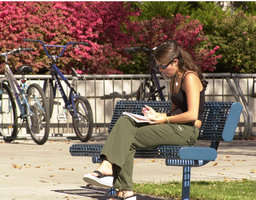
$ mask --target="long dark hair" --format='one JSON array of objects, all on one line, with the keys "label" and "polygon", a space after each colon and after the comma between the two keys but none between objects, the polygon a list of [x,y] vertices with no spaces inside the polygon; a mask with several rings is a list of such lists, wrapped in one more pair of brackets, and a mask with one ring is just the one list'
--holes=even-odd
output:
[{"label": "long dark hair", "polygon": [[170,40],[161,44],[161,45],[156,48],[154,55],[154,59],[160,62],[161,63],[168,63],[174,59],[178,59],[179,60],[178,65],[179,68],[184,70],[185,71],[190,70],[196,72],[198,76],[201,81],[204,88],[206,88],[206,87],[208,83],[204,78],[202,74],[201,69],[195,64],[194,60],[191,55],[186,51],[181,48],[179,43],[178,42],[174,40]]}]

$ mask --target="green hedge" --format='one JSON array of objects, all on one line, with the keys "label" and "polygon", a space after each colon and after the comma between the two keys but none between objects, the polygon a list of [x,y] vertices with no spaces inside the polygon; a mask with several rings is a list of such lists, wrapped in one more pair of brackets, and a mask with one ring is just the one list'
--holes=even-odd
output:
[{"label": "green hedge", "polygon": [[213,45],[217,45],[221,48],[217,51],[223,56],[218,61],[216,68],[217,72],[245,73],[254,73],[256,70],[256,25],[256,18],[251,15],[246,16],[243,11],[239,11],[233,15],[235,16],[230,16],[220,21],[213,23],[214,31],[212,35],[207,35],[210,41]]}]

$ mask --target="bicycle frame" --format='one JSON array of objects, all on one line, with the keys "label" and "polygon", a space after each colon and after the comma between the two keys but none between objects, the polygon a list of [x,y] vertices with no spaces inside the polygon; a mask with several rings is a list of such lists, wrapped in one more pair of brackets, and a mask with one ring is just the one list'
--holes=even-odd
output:
[{"label": "bicycle frame", "polygon": [[154,94],[151,95],[155,95],[157,93],[159,94],[161,101],[165,101],[165,98],[162,91],[165,87],[166,86],[161,87],[155,71],[153,67],[151,66],[152,64],[150,66],[150,71],[151,77],[155,83],[156,85],[157,90],[156,90]]},{"label": "bicycle frame", "polygon": [[[18,50],[16,49],[15,49],[10,52],[6,53],[2,53],[1,56],[4,56],[5,60],[5,74],[7,81],[9,84],[12,90],[12,92],[17,103],[17,105],[20,111],[20,118],[24,119],[25,118],[28,116],[32,116],[34,114],[31,110],[28,102],[26,98],[26,92],[28,88],[28,86],[25,82],[24,80],[20,86],[17,80],[14,76],[9,66],[8,61],[8,55],[13,53]],[[39,102],[37,98],[35,98],[41,110],[45,113]],[[29,112],[30,113],[26,114],[25,107],[26,106]],[[21,50],[32,50],[30,49],[18,49]],[[2,111],[2,107],[1,105],[1,109]]]},{"label": "bicycle frame", "polygon": [[[71,85],[61,72],[56,65],[57,59],[61,57],[66,49],[68,45],[73,44],[73,48],[76,45],[83,45],[87,46],[90,45],[86,42],[68,42],[65,46],[59,45],[50,45],[44,44],[44,42],[40,40],[28,39],[22,39],[26,42],[30,42],[41,43],[47,56],[51,59],[50,72],[52,78],[44,81],[44,91],[47,96],[49,102],[48,102],[50,113],[50,118],[52,113],[54,103],[53,99],[56,97],[57,88],[59,89],[60,93],[65,105],[64,108],[64,113],[66,108],[72,117],[74,130],[78,138],[83,142],[87,142],[90,138],[92,134],[93,128],[93,117],[91,108],[90,104],[86,98],[77,93],[73,86],[73,82]],[[50,55],[46,47],[63,48],[59,55]],[[69,93],[64,91],[61,80],[63,80],[69,90]],[[75,78],[79,78],[79,76],[71,66],[71,71]],[[66,118],[65,112],[63,117]],[[52,85],[54,81],[55,85]]]},{"label": "bicycle frame", "polygon": [[154,48],[147,51],[150,53],[147,53],[149,64],[149,72],[151,76],[151,77],[156,85],[156,89],[154,93],[151,95],[156,95],[154,94],[158,93],[161,100],[161,101],[165,101],[165,98],[163,94],[162,90],[165,89],[165,86],[161,87],[158,79],[156,74],[158,74],[156,73],[160,71],[157,69],[156,68],[153,63],[154,62],[153,57],[153,52]]},{"label": "bicycle frame", "polygon": [[[54,64],[52,64],[51,67],[50,72],[54,80],[56,81],[54,89],[54,97],[55,99],[56,91],[56,86],[57,86],[59,90],[65,104],[66,109],[68,109],[68,110],[75,106],[74,103],[73,99],[77,97],[78,95],[76,91],[75,90],[64,76],[60,71],[56,65]],[[68,98],[64,90],[60,81],[61,80],[63,80],[67,86],[68,86],[70,90],[69,95],[69,97]],[[75,108],[74,111],[74,116],[73,113],[71,111],[70,114],[73,115],[73,117],[76,117],[77,115]]]},{"label": "bicycle frame", "polygon": [[[34,141],[38,144],[44,144],[47,140],[49,135],[50,125],[49,110],[48,112],[46,98],[43,90],[39,84],[35,83],[28,86],[26,83],[25,74],[33,71],[30,66],[24,65],[20,66],[18,70],[22,75],[21,84],[19,84],[17,80],[14,76],[9,66],[8,59],[8,55],[20,54],[23,51],[33,51],[33,48],[23,48],[19,47],[18,49],[14,49],[9,52],[1,53],[0,56],[3,56],[5,59],[5,79],[1,80],[2,84],[0,89],[1,97],[0,97],[2,101],[2,94],[7,95],[10,97],[3,102],[0,102],[5,104],[1,106],[1,121],[3,121],[5,113],[12,113],[10,120],[11,125],[9,130],[9,126],[4,130],[6,134],[2,134],[5,135],[4,140],[10,142],[16,139],[18,132],[17,125],[18,127],[18,118],[23,119],[22,125],[26,121],[26,127],[27,133],[29,133]],[[8,105],[9,109],[7,112],[3,111],[3,108],[7,108]],[[20,112],[20,116],[17,116],[17,106]],[[8,119],[5,119],[5,123],[9,121]],[[11,137],[6,136],[11,133]],[[9,133],[8,133],[10,129],[12,131]],[[3,93],[4,89],[6,93]]]},{"label": "bicycle frame", "polygon": [[[72,87],[68,81],[61,72],[55,64],[55,63],[59,57],[60,58],[63,54],[64,52],[67,47],[68,46],[72,44],[75,45],[75,44],[88,45],[88,43],[84,42],[68,42],[65,46],[61,45],[50,45],[44,44],[44,42],[40,40],[26,39],[24,39],[24,41],[31,42],[37,42],[41,43],[47,56],[51,59],[52,59],[52,62],[50,70],[52,77],[56,82],[55,86],[56,86],[56,84],[60,92],[64,102],[65,102],[65,106],[69,111],[73,118],[79,118],[75,109],[72,109],[72,113],[70,108],[74,108],[75,104],[74,103],[74,97],[75,99],[78,95],[74,88]],[[61,52],[58,56],[52,55],[49,54],[48,51],[46,47],[52,47],[63,48]],[[64,90],[60,81],[60,79],[62,79],[70,89],[69,97],[68,98]],[[54,92],[54,96],[55,98],[56,91],[56,87],[55,87]]]},{"label": "bicycle frame", "polygon": [[[20,111],[21,115],[20,117],[23,119],[30,115],[34,114],[33,113],[30,108],[28,102],[26,98],[26,94],[25,91],[26,91],[28,86],[27,86],[24,82],[20,88],[20,86],[13,74],[8,65],[7,63],[5,66],[5,75],[10,86],[12,90],[14,96],[16,100],[18,107]],[[25,105],[26,105],[29,111],[29,114],[25,114]],[[41,108],[43,111],[42,107]]]}]

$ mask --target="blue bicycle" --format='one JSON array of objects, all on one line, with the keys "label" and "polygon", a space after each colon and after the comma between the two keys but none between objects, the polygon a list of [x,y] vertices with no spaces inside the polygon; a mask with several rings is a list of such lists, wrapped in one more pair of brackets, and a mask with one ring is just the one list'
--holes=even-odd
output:
[{"label": "blue bicycle", "polygon": [[[69,111],[69,112],[72,117],[73,123],[73,127],[76,134],[77,138],[83,142],[87,142],[91,137],[93,129],[93,116],[91,107],[89,102],[86,97],[80,96],[80,95],[68,81],[61,72],[56,65],[57,60],[61,57],[68,46],[71,45],[74,47],[78,45],[83,45],[88,46],[88,43],[84,42],[69,42],[65,45],[49,45],[40,40],[28,39],[24,39],[25,42],[29,42],[40,43],[43,47],[46,54],[52,61],[50,68],[50,73],[52,78],[44,81],[44,90],[49,103],[50,116],[52,115],[54,99],[56,95],[57,88],[59,89],[60,93],[65,104],[64,109]],[[63,48],[59,55],[50,55],[46,47]],[[81,75],[77,74],[75,70],[71,67],[72,75],[72,80],[84,79]],[[62,85],[63,81],[69,89],[69,94],[67,95],[64,90]]]},{"label": "blue bicycle", "polygon": [[[5,77],[0,83],[0,133],[3,137],[6,142],[10,142],[16,139],[18,134],[18,118],[19,118],[26,122],[27,133],[31,134],[32,139],[38,144],[42,145],[47,141],[49,134],[50,126],[50,122],[49,111],[47,105],[47,101],[43,90],[39,84],[35,83],[28,86],[26,83],[25,74],[32,72],[32,68],[27,65],[20,66],[18,72],[22,74],[21,84],[18,83],[11,70],[9,66],[8,57],[10,55],[20,54],[24,51],[32,51],[32,48],[17,48],[19,49],[14,49],[9,52],[1,53],[0,56],[5,58]],[[17,110],[17,105],[21,114],[18,117]]]}]

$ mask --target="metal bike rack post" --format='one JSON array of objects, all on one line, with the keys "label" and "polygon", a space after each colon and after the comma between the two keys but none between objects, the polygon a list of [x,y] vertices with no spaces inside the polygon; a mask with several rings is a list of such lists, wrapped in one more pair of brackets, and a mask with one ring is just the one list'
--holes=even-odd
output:
[{"label": "metal bike rack post", "polygon": [[250,137],[252,133],[253,119],[251,111],[246,100],[238,81],[238,78],[233,78],[234,82],[239,93],[245,108],[246,112],[247,112],[248,122],[248,132],[246,136],[245,135],[245,139],[249,139],[249,137]]},{"label": "metal bike rack post", "polygon": [[253,119],[252,114],[250,110],[247,102],[245,98],[241,88],[237,79],[237,77],[234,77],[232,78],[235,84],[236,88],[235,90],[235,88],[231,82],[230,78],[232,75],[230,75],[230,77],[228,76],[226,78],[227,81],[231,90],[233,93],[236,100],[242,104],[243,104],[244,108],[242,112],[244,119],[244,124],[245,122],[244,128],[244,132],[242,136],[243,139],[248,139],[251,135],[252,131]]}]

